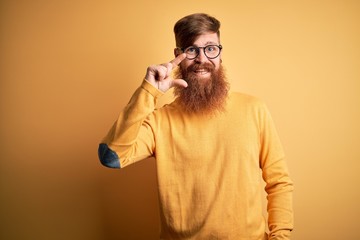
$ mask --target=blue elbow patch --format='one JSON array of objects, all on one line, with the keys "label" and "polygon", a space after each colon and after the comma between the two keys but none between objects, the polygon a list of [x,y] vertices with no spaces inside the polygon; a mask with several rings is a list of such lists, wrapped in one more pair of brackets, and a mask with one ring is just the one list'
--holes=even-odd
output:
[{"label": "blue elbow patch", "polygon": [[118,155],[112,150],[106,145],[108,144],[101,143],[99,146],[98,151],[98,155],[101,162],[104,166],[111,168],[120,168],[120,163]]}]

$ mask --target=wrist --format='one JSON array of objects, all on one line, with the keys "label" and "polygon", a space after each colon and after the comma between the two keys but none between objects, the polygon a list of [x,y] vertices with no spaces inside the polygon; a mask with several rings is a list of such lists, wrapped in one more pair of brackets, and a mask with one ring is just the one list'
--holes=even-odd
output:
[{"label": "wrist", "polygon": [[145,78],[144,77],[143,83],[142,81],[141,87],[144,89],[156,98],[161,96],[164,95],[164,92],[162,91],[155,85],[151,82]]}]

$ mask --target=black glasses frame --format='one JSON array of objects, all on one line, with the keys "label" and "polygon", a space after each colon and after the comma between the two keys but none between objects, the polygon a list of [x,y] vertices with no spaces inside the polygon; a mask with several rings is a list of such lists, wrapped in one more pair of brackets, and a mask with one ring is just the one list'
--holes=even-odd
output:
[{"label": "black glasses frame", "polygon": [[[191,48],[189,47],[195,48],[196,52],[197,53],[195,57],[191,58],[186,57],[187,59],[192,60],[198,57],[200,53],[200,49],[202,49],[204,53],[205,56],[209,59],[213,59],[217,58],[220,54],[222,50],[222,45],[208,45],[204,47],[190,46],[186,48],[179,48],[183,53],[189,48]],[[219,48],[219,52],[215,57],[211,57],[207,56],[206,51],[205,53],[205,48],[210,47],[214,46],[212,47],[217,47]]]}]

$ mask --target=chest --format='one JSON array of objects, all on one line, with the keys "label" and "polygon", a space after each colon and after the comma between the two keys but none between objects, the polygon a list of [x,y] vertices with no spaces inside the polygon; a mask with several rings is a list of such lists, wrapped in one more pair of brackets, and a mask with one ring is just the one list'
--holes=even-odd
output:
[{"label": "chest", "polygon": [[233,110],[234,111],[210,117],[173,115],[169,117],[160,124],[161,130],[157,139],[156,145],[158,150],[176,158],[181,156],[182,162],[185,158],[187,162],[204,163],[214,161],[215,158],[232,158],[236,157],[251,158],[257,157],[259,152],[260,134],[258,121],[254,115],[250,112]]}]

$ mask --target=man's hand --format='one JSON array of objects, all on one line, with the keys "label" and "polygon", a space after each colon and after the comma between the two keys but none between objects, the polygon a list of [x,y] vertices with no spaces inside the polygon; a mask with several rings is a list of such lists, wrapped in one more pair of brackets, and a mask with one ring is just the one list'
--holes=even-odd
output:
[{"label": "man's hand", "polygon": [[175,69],[186,57],[186,53],[185,55],[184,53],[179,55],[174,59],[170,62],[159,65],[155,65],[147,67],[147,72],[145,78],[148,82],[149,82],[155,87],[164,92],[175,86],[185,87],[189,86],[185,80],[181,79],[173,79],[172,75],[171,74],[174,68]]}]

